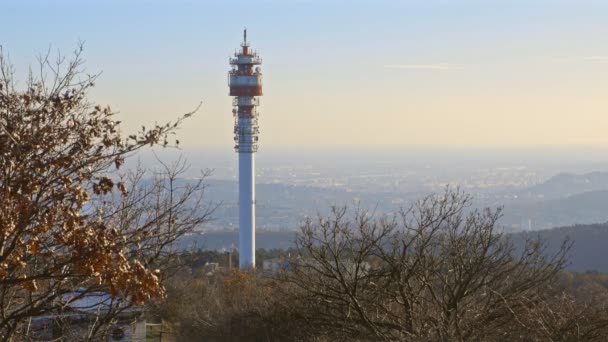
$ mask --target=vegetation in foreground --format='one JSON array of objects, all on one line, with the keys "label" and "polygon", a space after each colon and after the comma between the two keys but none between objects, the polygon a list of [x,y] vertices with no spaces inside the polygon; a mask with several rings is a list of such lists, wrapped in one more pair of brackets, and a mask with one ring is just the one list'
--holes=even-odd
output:
[{"label": "vegetation in foreground", "polygon": [[15,81],[13,67],[0,51],[0,340],[36,340],[32,319],[47,316],[61,318],[70,314],[71,304],[92,294],[105,292],[111,298],[103,302],[104,310],[75,338],[67,328],[57,337],[72,340],[99,340],[105,338],[117,315],[131,306],[164,296],[163,275],[172,255],[169,247],[173,241],[207,219],[209,211],[200,200],[204,189],[202,180],[186,185],[178,185],[175,181],[184,170],[184,162],[169,166],[151,175],[141,169],[124,172],[120,169],[126,158],[146,146],[169,145],[168,139],[188,114],[171,123],[153,126],[127,137],[121,135],[119,122],[110,108],[90,103],[86,98],[97,77],[84,74],[81,45],[69,61],[61,56],[52,61],[48,54],[40,57],[38,73],[31,72],[25,84]]},{"label": "vegetation in foreground", "polygon": [[464,214],[470,198],[449,189],[444,195],[428,197],[396,217],[374,218],[361,210],[350,217],[345,209],[334,209],[333,214],[304,224],[298,235],[296,249],[285,255],[282,271],[270,274],[233,271],[206,275],[193,269],[186,269],[168,282],[168,300],[157,308],[182,341],[215,340],[274,340],[331,341],[335,340],[438,341],[603,341],[608,334],[607,294],[608,275],[594,273],[578,274],[563,271],[571,242],[564,241],[559,251],[549,254],[542,240],[529,239],[517,249],[509,238],[496,231],[496,223],[501,211],[485,210]]}]

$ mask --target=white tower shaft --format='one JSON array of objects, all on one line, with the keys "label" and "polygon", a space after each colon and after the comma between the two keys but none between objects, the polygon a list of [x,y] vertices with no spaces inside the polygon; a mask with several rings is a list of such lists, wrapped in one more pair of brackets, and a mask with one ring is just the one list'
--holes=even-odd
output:
[{"label": "white tower shaft", "polygon": [[239,265],[241,269],[249,268],[255,266],[255,154],[252,152],[239,152],[239,244]]}]

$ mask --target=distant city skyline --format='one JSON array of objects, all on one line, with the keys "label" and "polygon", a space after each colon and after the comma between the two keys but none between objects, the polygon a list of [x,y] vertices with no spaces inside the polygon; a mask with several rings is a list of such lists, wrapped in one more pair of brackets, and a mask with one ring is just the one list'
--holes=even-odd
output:
[{"label": "distant city skyline", "polygon": [[259,119],[264,131],[259,148],[295,145],[429,145],[506,146],[517,145],[608,145],[608,96],[608,29],[608,2],[580,0],[443,1],[228,1],[4,1],[0,29],[4,34],[0,41],[23,81],[29,64],[36,64],[35,56],[50,47],[67,55],[80,40],[85,41],[86,68],[90,73],[103,72],[90,97],[119,111],[125,134],[143,125],[170,120],[204,102],[199,112],[178,132],[183,145],[225,147],[230,154],[233,146],[231,104],[227,91],[228,58],[241,39],[242,29],[247,26],[252,47],[263,54],[265,91]]}]

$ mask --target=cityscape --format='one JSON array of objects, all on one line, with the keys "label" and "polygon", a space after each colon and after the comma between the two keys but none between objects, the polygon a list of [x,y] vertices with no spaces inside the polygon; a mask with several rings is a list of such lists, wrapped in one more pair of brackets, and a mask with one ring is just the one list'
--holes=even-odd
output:
[{"label": "cityscape", "polygon": [[[607,196],[602,190],[608,190],[608,157],[601,149],[586,148],[565,150],[557,154],[549,149],[533,152],[509,149],[484,150],[464,149],[447,153],[438,149],[410,149],[406,151],[380,148],[375,149],[336,148],[330,151],[308,151],[307,163],[301,166],[297,160],[285,156],[283,151],[277,149],[260,153],[257,174],[257,209],[258,229],[266,231],[297,231],[303,220],[328,210],[332,205],[354,207],[374,211],[378,215],[395,213],[427,195],[443,191],[447,186],[456,187],[474,197],[474,207],[504,207],[502,228],[509,232],[546,229],[577,224],[608,222],[608,212],[601,199]],[[204,227],[200,227],[200,231],[238,230],[237,171],[233,161],[221,155],[220,151],[212,151],[206,159],[214,162],[206,162],[219,167],[212,170],[208,180],[207,199],[218,206],[213,215],[214,219]],[[191,164],[189,172],[193,175],[206,166],[192,158],[206,153],[184,149],[181,154]],[[577,208],[558,216],[563,200],[570,201],[569,206]],[[600,196],[591,201],[581,194]],[[153,165],[153,158],[141,158]],[[393,158],[401,153],[401,158]]]}]

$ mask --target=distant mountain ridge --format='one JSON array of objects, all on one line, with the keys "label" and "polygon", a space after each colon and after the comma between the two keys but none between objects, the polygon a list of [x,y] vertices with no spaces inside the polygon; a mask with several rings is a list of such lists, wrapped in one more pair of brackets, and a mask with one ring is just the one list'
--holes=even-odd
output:
[{"label": "distant mountain ridge", "polygon": [[[515,233],[506,235],[511,238],[517,250],[521,250],[524,239],[540,237],[547,243],[547,255],[555,254],[559,249],[563,241],[567,238],[574,242],[569,254],[569,262],[565,268],[570,271],[583,272],[589,271],[608,272],[608,221],[607,223],[584,225],[578,225],[535,231]],[[238,246],[238,231],[211,231],[210,232],[190,234],[179,239],[175,247],[185,250],[202,248],[202,249],[227,251],[234,247]],[[294,246],[296,232],[292,231],[275,232],[259,231],[256,235],[256,248],[275,249],[286,249]]]},{"label": "distant mountain ridge", "polygon": [[569,254],[569,262],[566,268],[571,271],[583,272],[587,271],[608,272],[608,221],[607,223],[584,225],[577,225],[530,232],[524,232],[511,235],[515,244],[520,246],[525,237],[534,237],[538,236],[547,242],[547,253],[550,254],[557,252],[561,245],[562,241],[567,238],[574,242]]},{"label": "distant mountain ridge", "polygon": [[599,223],[608,221],[608,190],[599,190],[580,193],[566,197],[531,202],[515,203],[505,206],[504,213],[503,222],[508,224],[524,222],[530,219],[533,230],[575,225],[576,224],[588,224]]},{"label": "distant mountain ridge", "polygon": [[593,172],[581,174],[567,173],[563,172],[556,175],[544,182],[515,192],[511,192],[504,201],[504,216],[501,221],[507,231],[512,230],[529,229],[536,230],[567,226],[578,224],[594,224],[608,221],[608,172]]},{"label": "distant mountain ridge", "polygon": [[560,173],[554,176],[542,183],[528,188],[522,191],[522,195],[546,199],[562,198],[586,192],[604,190],[608,190],[608,172],[593,172],[584,174]]}]

